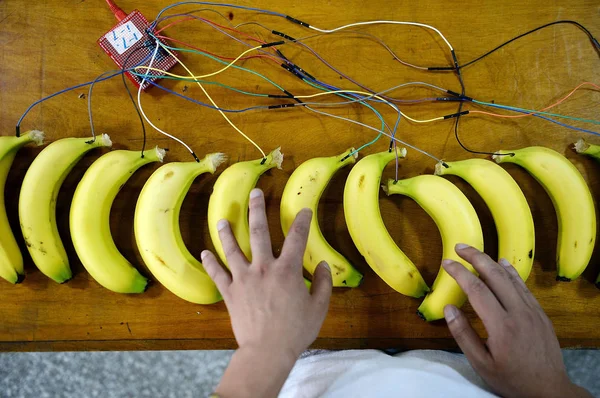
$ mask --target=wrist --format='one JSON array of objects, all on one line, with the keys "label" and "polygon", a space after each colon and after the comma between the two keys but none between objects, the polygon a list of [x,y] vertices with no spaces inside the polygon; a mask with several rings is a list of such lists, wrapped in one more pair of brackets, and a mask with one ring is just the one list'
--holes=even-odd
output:
[{"label": "wrist", "polygon": [[592,398],[591,394],[585,389],[573,383],[565,376],[566,380],[556,385],[551,389],[547,391],[544,395],[548,397],[553,397],[560,398],[564,397],[581,398]]},{"label": "wrist", "polygon": [[272,347],[245,345],[238,348],[234,354],[216,391],[222,397],[276,397],[288,376],[296,361],[297,355],[291,350],[283,350]]},{"label": "wrist", "polygon": [[568,386],[567,386],[565,390],[565,394],[561,394],[562,397],[566,396],[576,398],[593,398],[593,396],[584,388],[578,385],[571,382],[570,381]]},{"label": "wrist", "polygon": [[294,349],[283,345],[271,344],[245,344],[237,348],[236,353],[237,355],[238,351],[240,356],[254,358],[254,362],[258,361],[270,363],[274,364],[278,366],[291,369],[293,367],[301,352],[297,353]]}]

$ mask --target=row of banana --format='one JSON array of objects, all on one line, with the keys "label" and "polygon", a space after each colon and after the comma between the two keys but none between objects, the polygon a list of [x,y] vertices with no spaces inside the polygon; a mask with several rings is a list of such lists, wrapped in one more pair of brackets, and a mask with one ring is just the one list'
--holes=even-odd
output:
[{"label": "row of banana", "polygon": [[[508,259],[526,281],[533,263],[535,239],[532,215],[524,195],[512,177],[495,162],[481,158],[436,164],[435,175],[424,175],[396,181],[390,179],[382,186],[385,193],[405,195],[416,201],[434,220],[442,235],[443,257],[457,260],[474,273],[473,268],[453,252],[456,243],[467,243],[483,251],[482,227],[473,206],[460,190],[440,175],[455,175],[462,178],[476,190],[490,209],[498,232],[499,257]],[[227,158],[216,152],[197,162],[176,162],[165,164],[155,171],[143,187],[136,206],[134,224],[136,242],[144,262],[156,279],[177,296],[194,303],[209,304],[222,300],[220,294],[202,266],[184,245],[179,226],[180,207],[193,181],[204,172],[213,173]],[[417,268],[392,239],[383,222],[379,207],[379,194],[383,170],[396,156],[405,157],[405,148],[368,155],[354,165],[346,182],[343,199],[345,219],[354,244],[373,270],[397,292],[416,298],[425,297],[417,313],[427,321],[443,318],[443,309],[446,304],[462,305],[467,298],[454,280],[441,268],[431,288],[426,284]],[[149,283],[118,250],[111,235],[109,221],[111,208],[116,195],[134,172],[143,165],[164,160],[165,151],[156,147],[142,156],[137,151],[117,150],[106,153],[91,165],[76,188],[70,211],[70,232],[77,255],[90,275],[104,287],[118,293],[142,293]],[[79,160],[93,148],[112,145],[108,135],[96,139],[68,138],[55,141],[39,153],[26,173],[19,197],[19,220],[25,242],[35,264],[47,276],[59,283],[67,282],[72,276],[68,258],[56,225],[56,200],[63,181]],[[582,176],[571,162],[555,151],[541,147],[531,147],[509,152],[500,151],[494,157],[497,163],[514,163],[524,168],[538,180],[552,199],[558,217],[557,280],[577,279],[589,263],[595,242],[596,218],[592,196]],[[319,227],[316,212],[321,195],[336,171],[357,161],[352,148],[338,156],[310,159],[299,166],[291,175],[284,189],[280,207],[282,229],[286,235],[297,213],[305,206],[314,210],[304,261],[305,268],[311,275],[320,261],[327,261],[331,268],[334,286],[357,287],[364,277],[326,241]],[[264,159],[236,163],[224,170],[217,180],[209,201],[208,220],[211,239],[221,260],[227,264],[216,228],[218,219],[228,219],[243,253],[251,260],[248,218],[249,193],[265,170],[281,166],[284,157],[277,148]],[[0,199],[0,276],[13,284],[23,280],[23,258],[8,222],[2,193]],[[31,131],[19,137],[0,137],[0,189],[4,190],[7,175],[19,148],[30,142],[42,143],[43,133]],[[578,152],[600,157],[600,148],[580,141],[574,146]]]}]

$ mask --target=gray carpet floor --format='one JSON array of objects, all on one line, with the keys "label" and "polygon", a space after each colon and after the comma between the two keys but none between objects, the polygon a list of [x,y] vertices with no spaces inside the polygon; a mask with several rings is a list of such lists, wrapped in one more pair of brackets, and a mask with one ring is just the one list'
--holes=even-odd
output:
[{"label": "gray carpet floor", "polygon": [[[61,353],[0,353],[0,397],[91,397],[204,397],[211,393],[219,379],[233,352],[229,351],[172,351],[168,352],[103,352]],[[574,381],[590,390],[594,396],[600,397],[600,351],[584,350],[564,350],[563,354],[571,377]]]}]

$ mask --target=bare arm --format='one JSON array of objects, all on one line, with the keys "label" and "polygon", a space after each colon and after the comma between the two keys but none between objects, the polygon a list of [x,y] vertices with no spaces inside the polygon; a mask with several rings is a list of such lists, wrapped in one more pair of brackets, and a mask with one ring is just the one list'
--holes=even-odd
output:
[{"label": "bare arm", "polygon": [[460,263],[450,260],[444,260],[443,265],[446,270],[457,282],[468,296],[471,305],[483,322],[489,336],[486,342],[481,340],[462,312],[454,306],[448,304],[444,311],[448,326],[455,339],[474,369],[498,395],[509,397],[592,397],[586,390],[574,384],[569,380],[558,341],[551,322],[516,271],[508,261],[501,259],[498,264],[485,254],[474,248],[464,245],[457,245],[456,250],[457,254],[470,263],[479,274],[479,278],[470,272]]},{"label": "bare arm", "polygon": [[312,212],[306,208],[298,214],[285,241],[281,254],[277,259],[273,256],[267,220],[263,193],[257,188],[250,193],[250,212],[249,219],[251,235],[252,260],[250,264],[240,249],[227,222],[223,220],[218,223],[219,234],[231,271],[231,275],[222,268],[212,253],[208,251],[201,253],[205,268],[222,294],[231,318],[232,328],[239,346],[223,376],[215,392],[222,398],[245,397],[276,397],[300,354],[316,339],[326,315],[332,288],[331,273],[326,263],[320,264],[315,271],[313,285],[309,293],[302,276],[302,261],[308,236]]}]

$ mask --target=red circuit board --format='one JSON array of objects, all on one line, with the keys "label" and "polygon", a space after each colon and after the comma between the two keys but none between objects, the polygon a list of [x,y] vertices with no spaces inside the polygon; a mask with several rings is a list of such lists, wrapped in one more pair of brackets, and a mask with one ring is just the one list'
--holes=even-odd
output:
[{"label": "red circuit board", "polygon": [[[128,15],[98,40],[98,44],[113,60],[117,64],[119,68],[123,68],[124,64],[127,69],[138,65],[143,66],[147,66],[155,49],[155,39],[150,36],[147,31],[150,24],[144,16],[136,9]],[[167,71],[177,64],[177,60],[172,56],[160,48],[151,67]],[[154,71],[148,71],[151,77],[147,78],[142,88],[145,90],[150,84],[148,80],[155,81],[160,79],[161,73]],[[126,71],[127,77],[139,88],[143,79]],[[146,73],[142,68],[139,72]],[[174,55],[176,53],[170,50]]]}]

